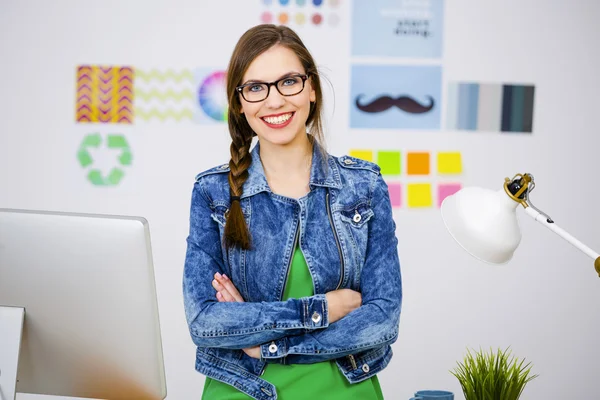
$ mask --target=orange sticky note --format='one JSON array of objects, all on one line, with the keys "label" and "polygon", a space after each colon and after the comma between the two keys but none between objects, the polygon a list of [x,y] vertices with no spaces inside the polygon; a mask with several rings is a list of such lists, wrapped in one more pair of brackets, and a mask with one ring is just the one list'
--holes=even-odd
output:
[{"label": "orange sticky note", "polygon": [[370,150],[351,150],[349,154],[350,156],[361,159],[366,161],[373,162],[373,152]]},{"label": "orange sticky note", "polygon": [[462,173],[462,167],[461,152],[439,152],[437,155],[437,167],[438,173],[443,174],[458,174]]},{"label": "orange sticky note", "polygon": [[432,196],[432,188],[430,183],[411,183],[407,185],[408,203],[408,208],[425,207],[430,207],[433,205]]},{"label": "orange sticky note", "polygon": [[430,174],[430,154],[427,152],[407,152],[407,175],[426,175]]}]

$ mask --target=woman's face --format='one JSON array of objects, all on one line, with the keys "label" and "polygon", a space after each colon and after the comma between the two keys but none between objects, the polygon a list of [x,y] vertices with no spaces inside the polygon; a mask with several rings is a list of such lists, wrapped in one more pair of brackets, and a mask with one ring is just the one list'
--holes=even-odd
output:
[{"label": "woman's face", "polygon": [[[257,135],[261,143],[268,142],[275,145],[287,145],[292,143],[306,135],[306,123],[310,108],[310,103],[315,101],[316,95],[309,78],[305,83],[304,89],[298,94],[291,96],[282,96],[274,85],[270,86],[269,95],[265,100],[253,103],[246,101],[240,94],[241,111],[245,116],[250,126]],[[302,76],[306,72],[296,54],[285,46],[275,45],[254,59],[245,73],[241,84],[267,82],[273,82],[286,77],[301,74]],[[256,93],[263,91],[260,86],[256,85],[245,89]],[[293,85],[294,80],[283,80],[279,86]]]}]

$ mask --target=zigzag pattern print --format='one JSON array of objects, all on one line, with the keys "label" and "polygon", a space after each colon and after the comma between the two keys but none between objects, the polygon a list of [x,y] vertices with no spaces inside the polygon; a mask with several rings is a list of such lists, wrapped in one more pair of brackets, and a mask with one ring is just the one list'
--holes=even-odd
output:
[{"label": "zigzag pattern print", "polygon": [[161,122],[172,120],[179,122],[186,120],[192,120],[195,102],[193,73],[189,70],[176,71],[168,70],[162,72],[154,69],[149,71],[136,70],[135,75],[136,80],[135,93],[135,107],[136,117],[140,120],[146,121],[157,120]]},{"label": "zigzag pattern print", "polygon": [[134,84],[133,80],[134,74],[133,68],[127,67],[85,66],[79,66],[77,70],[76,120],[80,123],[106,123],[133,124],[133,103],[134,99],[133,88]]}]

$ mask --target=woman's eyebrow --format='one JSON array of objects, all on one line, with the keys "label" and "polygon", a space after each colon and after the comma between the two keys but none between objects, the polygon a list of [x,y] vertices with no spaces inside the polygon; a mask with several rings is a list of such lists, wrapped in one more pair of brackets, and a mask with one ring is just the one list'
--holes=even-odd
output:
[{"label": "woman's eyebrow", "polygon": [[[282,79],[289,76],[296,75],[301,75],[304,73],[293,71],[291,71],[282,75],[274,81],[276,81]],[[244,85],[251,83],[266,83],[266,81],[262,80],[252,79],[250,79],[245,82],[241,84]]]}]

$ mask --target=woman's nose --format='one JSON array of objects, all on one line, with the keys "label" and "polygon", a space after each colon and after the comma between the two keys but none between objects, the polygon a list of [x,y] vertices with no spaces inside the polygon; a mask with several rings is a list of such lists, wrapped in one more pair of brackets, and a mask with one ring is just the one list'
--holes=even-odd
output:
[{"label": "woman's nose", "polygon": [[265,100],[265,105],[269,108],[275,109],[280,108],[285,104],[285,99],[274,86],[270,88],[269,94]]}]

